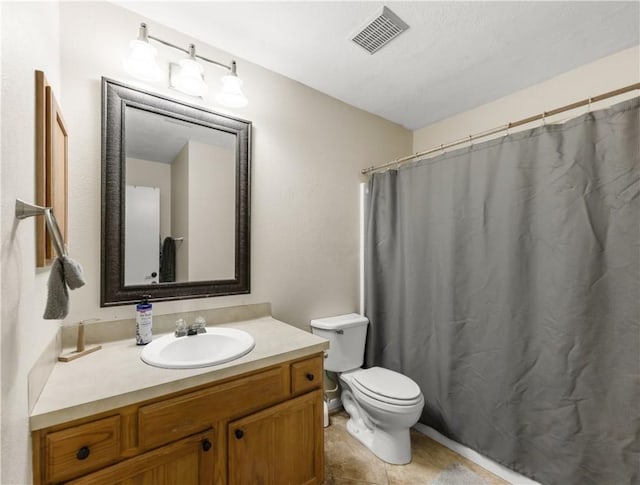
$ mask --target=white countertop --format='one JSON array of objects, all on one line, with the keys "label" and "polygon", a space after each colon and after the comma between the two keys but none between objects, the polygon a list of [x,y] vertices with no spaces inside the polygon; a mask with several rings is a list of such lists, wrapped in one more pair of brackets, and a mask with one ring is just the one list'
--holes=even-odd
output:
[{"label": "white countertop", "polygon": [[163,395],[216,381],[325,350],[330,346],[327,340],[277,320],[271,317],[262,318],[219,325],[246,330],[255,340],[255,348],[245,356],[225,364],[195,369],[166,369],[153,367],[144,363],[140,358],[143,346],[136,346],[134,338],[102,344],[102,349],[70,362],[57,362],[36,403],[30,417],[30,429],[34,430],[81,418]]}]

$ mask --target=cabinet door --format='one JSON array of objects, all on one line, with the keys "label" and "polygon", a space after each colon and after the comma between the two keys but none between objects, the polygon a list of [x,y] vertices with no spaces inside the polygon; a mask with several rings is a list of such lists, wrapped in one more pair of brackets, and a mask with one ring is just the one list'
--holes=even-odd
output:
[{"label": "cabinet door", "polygon": [[212,485],[214,480],[214,467],[215,439],[213,430],[209,430],[124,461],[72,481],[68,485],[182,485]]},{"label": "cabinet door", "polygon": [[322,413],[322,390],[317,390],[228,424],[228,455],[229,485],[238,485],[242,484],[283,485],[321,484],[323,481],[324,453]]}]

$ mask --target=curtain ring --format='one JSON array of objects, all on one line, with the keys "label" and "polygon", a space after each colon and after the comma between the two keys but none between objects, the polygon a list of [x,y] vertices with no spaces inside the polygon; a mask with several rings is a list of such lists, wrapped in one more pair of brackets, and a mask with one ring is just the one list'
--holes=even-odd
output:
[{"label": "curtain ring", "polygon": [[542,116],[543,127],[544,126],[546,126],[546,112],[543,111]]},{"label": "curtain ring", "polygon": [[511,122],[509,122],[506,128],[505,133],[505,137],[509,136],[510,132]]},{"label": "curtain ring", "polygon": [[592,103],[592,99],[590,96],[588,99],[588,111],[590,114],[592,107],[591,108]]},{"label": "curtain ring", "polygon": [[440,146],[440,149],[444,155],[445,151],[442,143]]},{"label": "curtain ring", "polygon": [[473,145],[473,140],[472,135],[469,135],[469,139],[470,147],[474,146]]}]

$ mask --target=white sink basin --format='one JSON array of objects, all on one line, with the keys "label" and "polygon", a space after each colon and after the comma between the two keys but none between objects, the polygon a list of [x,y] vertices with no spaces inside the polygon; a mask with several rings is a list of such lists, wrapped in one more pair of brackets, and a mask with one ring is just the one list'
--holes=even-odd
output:
[{"label": "white sink basin", "polygon": [[241,357],[251,351],[255,344],[253,337],[247,332],[232,328],[222,327],[218,328],[207,328],[205,333],[190,336],[176,337],[172,334],[158,338],[146,345],[141,354],[141,359],[146,363],[153,366],[164,368],[196,368],[210,366],[225,363]]}]

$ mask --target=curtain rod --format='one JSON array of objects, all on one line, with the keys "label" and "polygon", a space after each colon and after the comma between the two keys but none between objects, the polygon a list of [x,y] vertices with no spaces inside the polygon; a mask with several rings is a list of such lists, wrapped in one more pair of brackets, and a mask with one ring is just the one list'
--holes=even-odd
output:
[{"label": "curtain rod", "polygon": [[543,120],[547,117],[578,108],[596,102],[623,94],[631,91],[640,89],[640,83],[636,83],[600,95],[588,98],[548,111],[513,122],[457,140],[408,156],[404,157],[376,166],[371,166],[362,170],[361,174],[367,174],[405,163],[411,160],[433,153],[482,138],[523,125],[539,120]]}]

